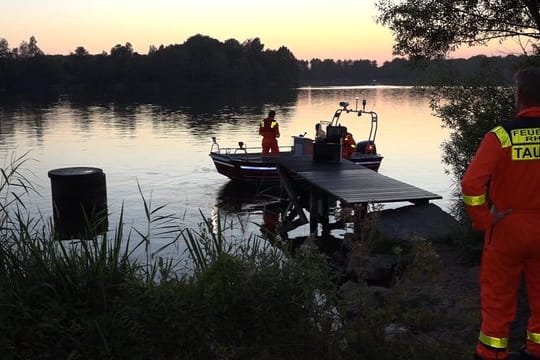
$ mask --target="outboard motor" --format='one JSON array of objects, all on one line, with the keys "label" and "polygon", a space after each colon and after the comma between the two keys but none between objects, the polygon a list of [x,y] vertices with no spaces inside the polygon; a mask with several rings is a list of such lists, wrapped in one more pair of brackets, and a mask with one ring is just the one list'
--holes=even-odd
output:
[{"label": "outboard motor", "polygon": [[357,148],[356,152],[358,152],[362,154],[377,154],[377,150],[374,141],[370,141],[366,140],[365,141],[361,141],[357,143]]}]

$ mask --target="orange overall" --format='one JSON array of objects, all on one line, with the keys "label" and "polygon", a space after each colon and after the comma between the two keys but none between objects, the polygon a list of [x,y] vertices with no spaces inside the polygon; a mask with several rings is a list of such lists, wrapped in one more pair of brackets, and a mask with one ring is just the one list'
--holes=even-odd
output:
[{"label": "orange overall", "polygon": [[481,307],[482,320],[478,345],[476,349],[477,355],[483,359],[505,359],[508,354],[509,325],[514,320],[517,303],[517,292],[523,274],[526,283],[531,315],[529,319],[527,333],[527,349],[534,357],[540,357],[540,107],[531,107],[521,111],[515,119],[493,129],[485,135],[461,182],[464,202],[475,229],[485,231],[485,237],[480,271]]},{"label": "orange overall", "polygon": [[279,124],[273,118],[267,117],[261,123],[259,130],[259,135],[263,136],[262,143],[262,154],[267,155],[270,153],[275,154],[279,154],[279,149],[277,139],[280,135],[279,130]]},{"label": "orange overall", "polygon": [[342,148],[342,158],[345,159],[349,159],[351,156],[356,150],[356,143],[351,133],[347,132],[344,138],[343,137]]}]

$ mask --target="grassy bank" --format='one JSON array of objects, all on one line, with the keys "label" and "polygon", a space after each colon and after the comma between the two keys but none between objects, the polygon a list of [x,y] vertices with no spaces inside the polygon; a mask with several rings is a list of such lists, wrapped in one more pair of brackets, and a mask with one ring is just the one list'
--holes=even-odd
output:
[{"label": "grassy bank", "polygon": [[[359,284],[357,296],[347,300],[339,295],[340,278],[324,255],[311,247],[303,247],[292,257],[255,236],[249,236],[235,243],[225,237],[221,219],[213,222],[203,217],[198,229],[173,228],[170,222],[162,229],[145,234],[123,228],[122,216],[112,235],[97,235],[84,242],[53,241],[51,222],[25,216],[24,194],[33,190],[23,171],[24,158],[13,158],[2,171],[0,221],[0,358],[5,359],[410,359],[454,359],[469,358],[468,345],[451,339],[422,336],[435,322],[445,321],[444,326],[463,326],[458,320],[445,318],[424,309],[422,304],[402,303],[391,296],[377,302],[369,295],[367,286]],[[171,260],[147,252],[144,263],[132,257],[134,249],[145,250],[153,234],[160,230],[171,232],[178,241],[185,242],[193,269],[189,272],[179,271]],[[384,329],[396,321],[407,326],[413,336],[389,338]],[[149,229],[164,222],[156,221],[155,213],[145,201]],[[426,265],[419,261],[409,271],[424,272]],[[354,321],[346,316],[352,304],[356,310]]]}]

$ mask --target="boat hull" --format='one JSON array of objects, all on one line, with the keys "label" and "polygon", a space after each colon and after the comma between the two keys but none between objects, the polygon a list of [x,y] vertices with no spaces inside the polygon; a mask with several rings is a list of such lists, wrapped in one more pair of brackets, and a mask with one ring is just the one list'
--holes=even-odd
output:
[{"label": "boat hull", "polygon": [[[218,172],[219,173],[231,179],[249,182],[256,182],[275,183],[281,181],[277,170],[276,159],[280,157],[289,157],[295,155],[291,152],[281,153],[277,156],[263,157],[260,153],[254,154],[224,154],[216,152],[211,152],[210,155]],[[373,155],[360,155],[354,156],[349,160],[366,167],[374,171],[378,171],[383,157],[379,155],[371,154]]]},{"label": "boat hull", "polygon": [[279,176],[277,171],[276,162],[269,160],[263,160],[263,156],[258,156],[258,159],[254,156],[243,158],[242,156],[238,156],[226,154],[210,153],[210,155],[218,172],[219,173],[231,179],[252,182],[279,182]]}]

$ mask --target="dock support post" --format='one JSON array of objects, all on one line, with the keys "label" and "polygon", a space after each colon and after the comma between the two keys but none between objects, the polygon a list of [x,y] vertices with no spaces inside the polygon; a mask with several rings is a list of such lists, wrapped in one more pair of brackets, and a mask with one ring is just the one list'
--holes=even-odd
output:
[{"label": "dock support post", "polygon": [[306,217],[300,204],[298,195],[297,195],[295,190],[291,179],[286,170],[279,165],[278,164],[277,170],[280,177],[280,181],[282,186],[285,190],[293,206],[290,210],[296,212],[296,215],[298,215],[298,219],[294,221],[296,227],[307,223],[308,221]]},{"label": "dock support post", "polygon": [[310,235],[314,235],[317,236],[318,232],[318,217],[319,219],[318,204],[316,191],[317,190],[312,187],[310,193],[310,206],[309,213],[310,219],[309,217],[310,227]]},{"label": "dock support post", "polygon": [[322,236],[326,237],[330,234],[329,213],[328,207],[329,203],[328,195],[324,192],[315,187],[312,187],[310,193],[310,234],[317,236],[318,234],[318,224],[321,223],[322,227]]},{"label": "dock support post", "polygon": [[362,241],[362,234],[363,226],[365,225],[365,221],[367,214],[368,207],[368,203],[367,202],[363,203],[355,204],[354,207],[355,216],[354,217],[354,231],[355,237],[358,241]]},{"label": "dock support post", "polygon": [[322,193],[321,202],[321,213],[322,233],[322,237],[327,238],[330,234],[329,213],[329,199],[327,194],[326,193]]}]

